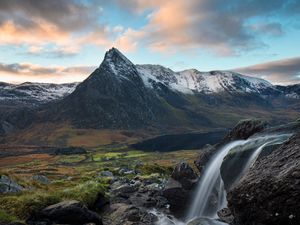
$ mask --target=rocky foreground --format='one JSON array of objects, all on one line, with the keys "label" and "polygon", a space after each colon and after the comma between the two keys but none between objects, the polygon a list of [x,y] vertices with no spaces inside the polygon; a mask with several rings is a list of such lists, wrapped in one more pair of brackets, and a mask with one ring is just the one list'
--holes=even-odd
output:
[{"label": "rocky foreground", "polygon": [[228,199],[229,207],[233,213],[237,224],[249,225],[251,224],[278,225],[295,224],[300,224],[300,133],[296,133],[291,139],[268,155],[259,159],[242,180],[234,189],[230,191],[227,197]]},{"label": "rocky foreground", "polygon": [[[208,146],[199,152],[199,156],[195,161],[196,172],[191,166],[184,162],[176,165],[169,180],[158,174],[146,177],[140,175],[138,171],[132,170],[120,170],[117,175],[105,170],[99,176],[110,180],[109,191],[106,195],[99,195],[94,205],[89,208],[80,202],[73,200],[69,200],[48,206],[26,219],[26,224],[36,225],[73,224],[94,224],[99,225],[103,224],[118,225],[143,225],[158,224],[160,212],[170,218],[174,216],[180,219],[184,216],[189,206],[200,177],[205,165],[216,151],[222,146],[234,140],[241,139],[246,139],[254,135],[262,135],[267,133],[290,132],[295,133],[288,141],[281,145],[274,146],[261,154],[256,162],[244,176],[238,184],[232,185],[226,173],[222,174],[228,194],[228,208],[219,212],[220,221],[236,225],[300,225],[300,121],[287,125],[275,128],[268,128],[267,123],[257,120],[249,120],[241,122],[225,136],[222,142],[214,146]],[[6,176],[1,176],[0,185],[6,194],[23,188]],[[200,220],[192,223],[200,225],[204,221]],[[212,201],[214,196],[211,196]]]}]

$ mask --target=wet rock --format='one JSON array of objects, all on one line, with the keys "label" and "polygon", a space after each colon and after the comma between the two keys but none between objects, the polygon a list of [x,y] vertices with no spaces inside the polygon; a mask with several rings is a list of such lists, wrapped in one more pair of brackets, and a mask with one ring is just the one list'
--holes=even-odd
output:
[{"label": "wet rock", "polygon": [[300,133],[298,133],[285,143],[276,149],[270,154],[257,160],[250,170],[237,186],[228,193],[228,205],[235,218],[236,223],[246,225],[254,224],[275,225],[284,225],[288,224],[293,225],[300,224],[300,138]]},{"label": "wet rock", "polygon": [[39,216],[42,218],[45,218],[56,223],[63,224],[80,224],[93,223],[97,225],[102,225],[102,221],[99,215],[87,209],[84,205],[77,201],[72,200],[70,201],[64,201],[54,205],[49,206],[42,210]]},{"label": "wet rock", "polygon": [[219,215],[220,221],[230,224],[232,223],[234,219],[232,214],[230,210],[231,209],[225,208],[217,212],[218,217]]},{"label": "wet rock", "polygon": [[197,175],[191,167],[186,162],[182,162],[175,166],[175,167],[172,173],[171,177],[175,180],[182,184],[182,187],[187,190],[188,190],[192,189],[197,182],[198,181],[198,177]]},{"label": "wet rock", "polygon": [[199,153],[195,161],[194,162],[195,166],[196,166],[200,173],[201,174],[206,165],[215,152],[216,151],[216,147],[212,146],[208,145],[210,146],[207,146],[199,152]]},{"label": "wet rock", "polygon": [[189,201],[192,194],[192,191],[188,191],[183,188],[182,184],[175,180],[171,178],[172,179],[169,179],[163,191],[163,196],[167,199],[170,206],[170,211],[174,213],[174,215],[179,216],[180,216],[184,215],[185,211],[188,207]]},{"label": "wet rock", "polygon": [[243,120],[238,123],[229,133],[223,140],[222,142],[225,143],[227,143],[234,140],[248,139],[248,138],[256,133],[263,131],[268,125],[266,121],[264,121],[257,119],[249,119],[247,120]]},{"label": "wet rock", "polygon": [[268,124],[264,121],[256,119],[250,119],[248,120],[243,120],[238,123],[223,139],[220,143],[214,146],[209,145],[200,151],[198,156],[194,163],[200,172],[201,173],[205,167],[205,166],[218,149],[232,141],[237,140],[246,139],[253,135],[266,129]]},{"label": "wet rock", "polygon": [[111,205],[108,213],[110,214],[108,221],[106,221],[106,224],[123,225],[153,225],[156,220],[157,222],[157,217],[149,211],[142,208],[122,203],[117,203]]},{"label": "wet rock", "polygon": [[188,222],[187,225],[227,225],[227,224],[214,219],[206,218],[195,218],[197,219],[193,219],[193,220]]},{"label": "wet rock", "polygon": [[0,178],[0,193],[3,194],[10,193],[14,193],[21,192],[23,189],[23,187],[11,179],[7,176],[5,175],[1,175]]},{"label": "wet rock", "polygon": [[32,176],[32,179],[39,182],[43,184],[49,184],[50,182],[50,181],[46,176],[42,175],[36,175]]}]

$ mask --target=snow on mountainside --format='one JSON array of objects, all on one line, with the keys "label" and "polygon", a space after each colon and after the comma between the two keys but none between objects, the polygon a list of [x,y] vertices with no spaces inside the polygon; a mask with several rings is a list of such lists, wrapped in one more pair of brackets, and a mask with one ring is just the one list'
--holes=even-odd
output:
[{"label": "snow on mountainside", "polygon": [[35,83],[25,82],[27,83],[17,84],[0,83],[0,101],[10,102],[11,103],[12,101],[20,103],[41,104],[60,99],[73,92],[78,84],[78,83],[57,84],[39,83]]},{"label": "snow on mountainside", "polygon": [[190,94],[196,92],[207,94],[214,93],[218,93],[224,91],[232,92],[249,93],[256,93],[260,94],[264,91],[269,88],[274,89],[275,87],[270,83],[262,79],[251,77],[246,76],[236,73],[228,71],[222,71],[200,72],[194,69],[186,70],[179,72],[175,72],[167,68],[157,65],[137,65],[136,67],[146,86],[153,87],[155,83],[162,83],[167,86],[174,90],[184,93]]}]

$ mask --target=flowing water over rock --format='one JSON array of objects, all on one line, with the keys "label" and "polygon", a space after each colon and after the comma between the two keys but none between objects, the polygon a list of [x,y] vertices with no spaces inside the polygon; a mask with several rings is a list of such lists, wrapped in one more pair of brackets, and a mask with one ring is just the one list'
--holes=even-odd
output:
[{"label": "flowing water over rock", "polygon": [[248,158],[243,162],[244,166],[234,178],[235,182],[238,182],[245,172],[250,168],[264,148],[268,146],[280,144],[287,140],[292,134],[274,134],[263,136],[250,138],[246,140],[239,140],[231,142],[220,149],[211,159],[205,167],[204,173],[201,175],[201,179],[196,190],[192,203],[184,222],[178,221],[171,217],[161,216],[157,224],[162,225],[185,225],[183,224],[192,225],[220,225],[225,223],[218,221],[217,212],[227,206],[226,193],[220,171],[221,166],[225,157],[230,153],[245,151],[253,151],[248,156]]}]

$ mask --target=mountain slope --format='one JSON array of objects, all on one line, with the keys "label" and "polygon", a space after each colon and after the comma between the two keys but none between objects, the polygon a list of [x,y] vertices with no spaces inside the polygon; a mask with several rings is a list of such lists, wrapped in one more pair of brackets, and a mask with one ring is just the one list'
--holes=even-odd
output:
[{"label": "mountain slope", "polygon": [[168,86],[172,89],[184,93],[189,94],[198,93],[211,94],[223,92],[240,93],[253,93],[262,94],[266,92],[266,90],[272,90],[277,91],[275,87],[270,83],[262,79],[245,76],[240,74],[228,71],[222,71],[200,72],[194,69],[186,70],[179,72],[175,72],[171,70],[158,65],[137,65],[137,68],[146,85],[153,88],[153,83],[159,82],[164,84]]},{"label": "mountain slope", "polygon": [[[28,108],[8,113],[6,109],[0,114],[0,132],[7,133],[16,129],[28,128],[18,134],[20,138],[32,133],[40,127],[48,127],[44,124],[51,123],[55,129],[64,125],[71,127],[73,133],[78,129],[87,129],[116,130],[139,130],[143,132],[154,134],[167,133],[177,133],[185,131],[207,131],[231,127],[240,120],[252,117],[267,119],[272,123],[277,124],[293,120],[299,117],[300,107],[299,100],[295,96],[299,94],[299,84],[289,87],[275,86],[264,80],[250,77],[228,71],[200,72],[196,70],[188,70],[177,72],[159,65],[135,65],[114,47],[106,53],[102,63],[86,80],[79,84],[72,93],[61,99],[47,103],[36,109]],[[68,133],[64,134],[62,129],[58,128],[61,140],[71,137]],[[14,140],[13,135],[9,140]],[[43,96],[39,102],[43,102]]]},{"label": "mountain slope", "polygon": [[14,105],[18,106],[23,105],[39,106],[38,105],[47,103],[51,101],[59,100],[73,92],[78,84],[79,83],[58,84],[36,83],[29,83],[29,82],[16,85],[12,84],[5,83],[1,82],[0,85],[0,105]]},{"label": "mountain slope", "polygon": [[[245,76],[233,72],[225,71],[200,72],[196,70],[188,70],[180,72],[175,72],[167,68],[157,65],[135,65],[116,49],[113,48],[106,53],[103,61],[99,67],[67,97],[52,106],[50,110],[45,110],[44,120],[58,121],[68,121],[77,127],[84,128],[107,129],[135,129],[139,128],[164,130],[189,129],[211,129],[230,126],[238,120],[247,117],[270,117],[269,111],[277,109],[272,100],[283,93],[275,86],[264,80]],[[273,117],[277,117],[275,112]]]},{"label": "mountain slope", "polygon": [[158,122],[158,117],[163,117],[166,112],[157,96],[143,85],[143,82],[138,73],[134,65],[116,49],[112,49],[107,52],[103,61],[99,67],[83,82],[79,85],[75,91],[60,102],[56,108],[57,119],[64,118],[69,119],[79,127],[106,128],[134,128],[144,126],[150,126]]}]

